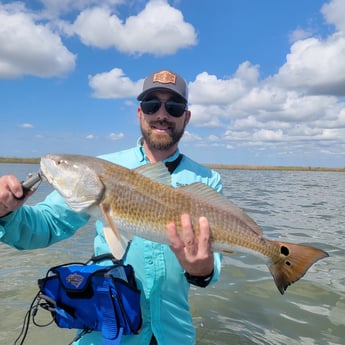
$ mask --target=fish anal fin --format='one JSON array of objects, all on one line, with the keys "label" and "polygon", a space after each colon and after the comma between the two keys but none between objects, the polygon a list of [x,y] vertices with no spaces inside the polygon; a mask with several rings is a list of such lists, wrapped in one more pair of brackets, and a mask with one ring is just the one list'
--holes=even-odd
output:
[{"label": "fish anal fin", "polygon": [[272,244],[279,246],[280,250],[280,255],[279,259],[269,265],[269,269],[273,277],[277,287],[281,294],[283,295],[288,286],[300,279],[314,263],[321,259],[325,258],[329,256],[325,251],[314,247],[277,241],[271,241]]}]

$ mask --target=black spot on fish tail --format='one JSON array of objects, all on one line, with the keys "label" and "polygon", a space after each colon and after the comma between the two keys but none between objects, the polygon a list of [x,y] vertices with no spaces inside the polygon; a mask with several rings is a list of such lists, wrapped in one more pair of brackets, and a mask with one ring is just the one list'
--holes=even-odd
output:
[{"label": "black spot on fish tail", "polygon": [[286,256],[290,255],[289,254],[289,250],[286,246],[282,245],[280,249],[281,254],[285,255]]}]

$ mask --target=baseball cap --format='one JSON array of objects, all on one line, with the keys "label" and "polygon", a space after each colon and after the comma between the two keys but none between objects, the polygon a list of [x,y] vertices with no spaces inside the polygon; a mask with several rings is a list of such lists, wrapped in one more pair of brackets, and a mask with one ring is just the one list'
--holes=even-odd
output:
[{"label": "baseball cap", "polygon": [[179,75],[175,73],[168,70],[162,70],[153,73],[146,77],[144,81],[143,87],[143,91],[138,95],[137,100],[141,101],[151,92],[157,90],[169,90],[177,94],[183,98],[187,104],[188,100],[188,94],[187,85],[184,79]]}]

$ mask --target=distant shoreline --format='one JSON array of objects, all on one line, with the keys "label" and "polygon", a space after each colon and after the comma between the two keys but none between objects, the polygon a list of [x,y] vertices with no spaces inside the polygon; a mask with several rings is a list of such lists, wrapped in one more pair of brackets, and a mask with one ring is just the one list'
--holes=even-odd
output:
[{"label": "distant shoreline", "polygon": [[[206,164],[205,165],[213,169],[238,170],[263,170],[286,171],[314,171],[337,172],[345,172],[345,168],[316,167],[290,166],[279,166],[251,165],[229,164]],[[23,164],[40,164],[40,158],[28,158],[6,157],[0,157],[0,163]]]},{"label": "distant shoreline", "polygon": [[254,165],[238,165],[228,164],[230,165],[222,164],[204,164],[213,169],[238,170],[261,170],[270,171],[268,170],[277,171],[308,171],[341,172],[345,172],[345,167],[343,168],[320,167],[315,167],[307,166],[309,167],[297,166],[268,166],[262,165],[264,166]]},{"label": "distant shoreline", "polygon": [[0,157],[0,163],[8,163],[17,164],[15,163],[22,164],[39,164],[40,162],[40,158],[26,158],[8,157]]}]

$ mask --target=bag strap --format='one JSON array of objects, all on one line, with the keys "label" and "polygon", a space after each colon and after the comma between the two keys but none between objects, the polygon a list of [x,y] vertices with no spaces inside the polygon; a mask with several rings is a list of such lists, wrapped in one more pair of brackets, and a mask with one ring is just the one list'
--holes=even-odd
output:
[{"label": "bag strap", "polygon": [[103,286],[97,288],[99,303],[102,312],[103,318],[103,326],[101,331],[103,338],[102,345],[119,345],[123,334],[123,328],[121,324],[114,318],[114,311],[116,314],[116,311],[112,310],[109,306],[115,307],[113,303],[115,302],[112,299],[109,282],[105,279]]}]

